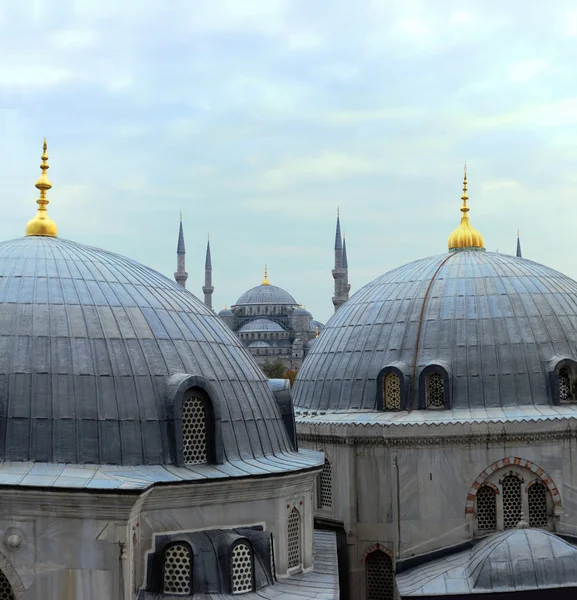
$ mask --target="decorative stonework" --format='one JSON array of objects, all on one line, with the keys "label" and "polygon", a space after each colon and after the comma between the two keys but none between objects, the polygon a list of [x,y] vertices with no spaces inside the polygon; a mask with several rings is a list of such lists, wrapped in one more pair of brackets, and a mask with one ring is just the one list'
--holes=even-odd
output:
[{"label": "decorative stonework", "polygon": [[550,492],[554,507],[561,506],[561,499],[558,489],[551,478],[542,468],[530,461],[519,457],[506,457],[492,464],[483,471],[476,479],[472,486],[467,496],[465,513],[473,515],[475,498],[480,485],[484,483],[487,477],[497,470],[508,465],[516,465],[528,469],[537,475]]},{"label": "decorative stonework", "polygon": [[378,542],[366,548],[363,553],[361,559],[363,564],[366,563],[366,560],[369,554],[373,553],[375,551],[380,550],[386,553],[392,560],[393,556],[392,551]]}]

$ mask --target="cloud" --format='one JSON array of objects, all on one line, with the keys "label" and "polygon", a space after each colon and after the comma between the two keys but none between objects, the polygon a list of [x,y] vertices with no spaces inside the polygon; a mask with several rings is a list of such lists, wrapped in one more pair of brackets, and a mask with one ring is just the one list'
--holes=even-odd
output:
[{"label": "cloud", "polygon": [[27,88],[42,88],[53,87],[63,83],[71,78],[72,74],[67,70],[59,67],[26,65],[0,65],[0,88],[16,89]]}]

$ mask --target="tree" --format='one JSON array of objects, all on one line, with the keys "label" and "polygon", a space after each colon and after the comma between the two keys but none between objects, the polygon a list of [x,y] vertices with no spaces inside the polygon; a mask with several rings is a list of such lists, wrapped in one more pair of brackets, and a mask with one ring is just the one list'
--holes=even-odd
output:
[{"label": "tree", "polygon": [[298,373],[298,369],[294,368],[295,369],[288,369],[283,377],[289,380],[291,389],[293,385],[297,374]]},{"label": "tree", "polygon": [[285,378],[286,366],[282,361],[277,359],[276,361],[272,362],[266,361],[261,367],[262,370],[269,379],[280,379]]}]

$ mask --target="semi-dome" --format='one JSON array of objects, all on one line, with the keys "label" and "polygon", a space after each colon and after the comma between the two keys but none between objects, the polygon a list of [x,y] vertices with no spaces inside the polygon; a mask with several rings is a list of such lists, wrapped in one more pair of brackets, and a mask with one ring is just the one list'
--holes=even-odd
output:
[{"label": "semi-dome", "polygon": [[270,343],[267,342],[263,340],[256,340],[252,342],[249,345],[250,348],[269,348],[271,347]]},{"label": "semi-dome", "polygon": [[386,273],[359,290],[331,318],[300,369],[293,390],[296,405],[304,409],[337,410],[375,410],[378,406],[383,370],[394,370],[402,379],[403,400],[408,408],[424,408],[419,403],[424,386],[423,376],[433,364],[446,375],[449,403],[452,408],[479,408],[555,404],[559,402],[554,392],[555,370],[561,364],[573,365],[577,358],[577,282],[552,269],[524,259],[496,253],[463,250],[419,260]]},{"label": "semi-dome", "polygon": [[275,322],[271,320],[267,319],[256,319],[248,322],[239,329],[239,332],[245,333],[250,332],[281,332],[285,331],[282,326]]},{"label": "semi-dome", "polygon": [[229,309],[227,308],[225,308],[220,311],[219,310],[218,316],[221,317],[234,317],[234,313]]},{"label": "semi-dome", "polygon": [[288,292],[281,288],[270,284],[256,286],[250,289],[241,295],[234,306],[245,305],[266,304],[295,305],[297,304],[293,297]]},{"label": "semi-dome", "polygon": [[156,272],[125,257],[55,237],[33,236],[0,243],[0,370],[3,429],[0,460],[143,465],[148,464],[168,464],[174,461],[171,438],[170,389],[173,381],[189,378],[203,384],[218,410],[225,462],[292,451],[277,405],[264,376],[234,334],[207,307],[180,286]]},{"label": "semi-dome", "polygon": [[292,313],[292,316],[305,316],[312,317],[311,313],[301,306],[297,306]]}]

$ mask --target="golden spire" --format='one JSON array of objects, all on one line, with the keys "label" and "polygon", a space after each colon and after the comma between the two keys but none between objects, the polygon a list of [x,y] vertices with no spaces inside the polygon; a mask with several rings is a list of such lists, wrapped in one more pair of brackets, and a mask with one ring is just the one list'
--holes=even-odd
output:
[{"label": "golden spire", "polygon": [[262,282],[261,283],[262,286],[266,286],[270,285],[270,282],[268,280],[268,272],[267,265],[265,265],[264,272],[264,278]]},{"label": "golden spire", "polygon": [[318,338],[319,336],[319,329],[318,324],[315,329],[315,338]]},{"label": "golden spire", "polygon": [[182,210],[180,210],[180,222],[182,222]]},{"label": "golden spire", "polygon": [[461,209],[462,215],[460,224],[450,235],[448,241],[448,247],[449,251],[455,251],[461,249],[470,249],[474,248],[484,250],[484,242],[482,236],[470,223],[468,215],[469,209],[467,202],[469,198],[467,194],[467,166],[465,162],[464,172],[463,191],[461,198],[463,202]]},{"label": "golden spire", "polygon": [[57,225],[48,217],[46,207],[49,202],[46,197],[46,193],[52,186],[47,174],[49,166],[47,163],[48,159],[46,138],[44,141],[43,146],[42,163],[40,166],[41,170],[41,174],[35,185],[40,192],[40,196],[37,201],[38,207],[38,211],[35,217],[28,222],[26,226],[26,236],[44,236],[57,237]]}]

